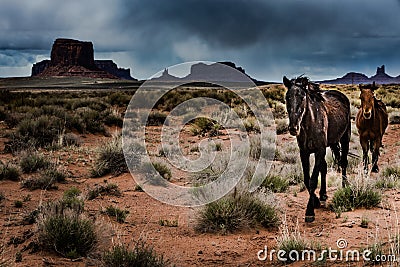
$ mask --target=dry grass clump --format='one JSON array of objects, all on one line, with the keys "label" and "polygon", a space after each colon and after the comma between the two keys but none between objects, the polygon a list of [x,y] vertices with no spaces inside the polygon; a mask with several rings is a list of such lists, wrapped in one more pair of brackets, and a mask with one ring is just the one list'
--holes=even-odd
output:
[{"label": "dry grass clump", "polygon": [[128,172],[128,168],[126,164],[122,146],[122,140],[121,136],[114,136],[111,141],[102,145],[98,147],[98,156],[91,171],[91,177],[99,177],[103,176],[107,174],[111,174],[117,176],[125,172]]},{"label": "dry grass clump", "polygon": [[211,232],[225,234],[234,232],[241,229],[260,225],[264,227],[276,227],[279,221],[278,212],[273,204],[269,203],[255,194],[251,194],[244,191],[236,194],[231,194],[224,197],[207,205],[200,211],[196,227],[196,230],[200,232]]},{"label": "dry grass clump", "polygon": [[103,254],[102,260],[105,266],[110,267],[132,266],[143,267],[149,266],[155,267],[159,267],[170,266],[169,260],[165,260],[163,256],[156,253],[153,248],[147,245],[144,241],[139,241],[132,250],[123,245],[117,245],[113,247],[108,251]]}]

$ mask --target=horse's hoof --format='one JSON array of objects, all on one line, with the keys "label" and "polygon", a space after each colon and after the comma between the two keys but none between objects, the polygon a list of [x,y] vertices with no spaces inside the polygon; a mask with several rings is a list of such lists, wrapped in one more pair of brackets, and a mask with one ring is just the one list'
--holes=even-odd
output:
[{"label": "horse's hoof", "polygon": [[320,208],[321,207],[321,203],[319,199],[316,197],[315,196],[314,203],[314,208]]},{"label": "horse's hoof", "polygon": [[328,198],[329,197],[325,194],[320,196],[320,201],[323,202],[321,201],[326,201]]},{"label": "horse's hoof", "polygon": [[372,167],[371,172],[378,173],[379,171],[379,169],[377,165],[376,165]]},{"label": "horse's hoof", "polygon": [[315,216],[305,216],[305,221],[306,223],[310,223],[314,221],[315,220]]},{"label": "horse's hoof", "polygon": [[326,206],[326,201],[322,200],[320,202],[320,207],[325,208]]}]

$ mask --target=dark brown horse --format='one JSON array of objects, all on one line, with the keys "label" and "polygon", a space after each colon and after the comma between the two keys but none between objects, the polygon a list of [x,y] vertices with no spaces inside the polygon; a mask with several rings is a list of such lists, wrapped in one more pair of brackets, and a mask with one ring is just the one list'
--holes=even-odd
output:
[{"label": "dark brown horse", "polygon": [[371,150],[372,154],[372,167],[371,172],[378,172],[379,170],[377,163],[379,155],[379,150],[382,145],[382,137],[388,125],[388,116],[385,105],[382,101],[375,98],[374,91],[377,87],[375,83],[367,85],[360,85],[360,91],[361,107],[358,112],[356,118],[356,124],[358,131],[363,152],[364,173],[368,174],[368,150]]},{"label": "dark brown horse", "polygon": [[[302,77],[290,80],[283,76],[283,81],[288,90],[286,94],[286,105],[289,118],[289,130],[290,134],[297,137],[304,177],[304,182],[310,196],[307,206],[305,220],[307,222],[312,222],[315,218],[314,208],[318,208],[321,204],[320,200],[325,202],[327,198],[326,187],[326,182],[327,164],[325,160],[326,151],[326,147],[330,146],[342,170],[342,187],[347,184],[346,170],[348,162],[347,159],[351,132],[350,111],[350,103],[348,99],[345,95],[338,91],[331,90],[327,91],[320,90],[319,84],[311,83],[307,77]],[[319,173],[321,173],[321,180],[320,199],[316,196],[315,191],[317,187]],[[315,164],[310,178],[310,157],[311,153],[315,153]]]}]

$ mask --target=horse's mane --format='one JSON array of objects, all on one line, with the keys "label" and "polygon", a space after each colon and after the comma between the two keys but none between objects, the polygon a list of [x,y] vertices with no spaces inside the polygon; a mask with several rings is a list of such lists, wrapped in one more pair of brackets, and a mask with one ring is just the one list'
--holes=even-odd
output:
[{"label": "horse's mane", "polygon": [[312,82],[311,82],[309,78],[302,75],[294,79],[294,83],[297,85],[302,87],[305,91],[310,96],[312,100],[320,101],[324,101],[324,98],[323,98],[321,93],[324,92],[320,89],[320,85],[316,83]]}]

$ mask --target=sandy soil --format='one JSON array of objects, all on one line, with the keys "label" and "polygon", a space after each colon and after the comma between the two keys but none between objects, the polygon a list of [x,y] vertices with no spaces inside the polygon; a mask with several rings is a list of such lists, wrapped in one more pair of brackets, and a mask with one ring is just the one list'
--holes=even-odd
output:
[{"label": "sandy soil", "polygon": [[[86,192],[97,184],[116,183],[123,192],[122,197],[102,196],[94,200],[85,202],[85,207],[90,216],[94,216],[101,225],[103,237],[100,241],[100,247],[107,247],[111,236],[114,243],[122,242],[133,245],[139,238],[154,246],[155,250],[177,266],[276,266],[282,264],[278,262],[263,261],[257,260],[257,252],[265,248],[272,249],[276,247],[276,238],[282,233],[280,228],[268,230],[262,228],[248,229],[238,233],[225,235],[211,234],[200,234],[194,231],[197,209],[176,207],[158,202],[143,192],[135,191],[135,181],[128,173],[115,177],[109,175],[101,178],[89,178],[89,169],[95,158],[94,148],[109,137],[86,135],[83,139],[84,143],[80,148],[55,151],[51,156],[59,159],[69,172],[67,183],[59,184],[59,190],[43,191],[39,190],[31,191],[21,188],[20,183],[9,181],[0,181],[0,190],[6,198],[0,204],[0,243],[3,248],[0,258],[10,259],[9,264],[17,266],[98,266],[99,262],[90,257],[73,261],[61,257],[55,254],[43,251],[32,253],[29,247],[36,235],[30,236],[35,230],[35,225],[24,225],[22,221],[23,217],[43,202],[61,197],[64,191],[73,186],[77,187]],[[304,216],[308,195],[306,191],[295,193],[296,188],[292,188],[286,193],[277,194],[281,202],[282,216],[291,232],[295,229],[305,238],[321,244],[325,247],[337,248],[337,239],[345,238],[348,246],[344,249],[355,249],[364,248],[377,237],[387,240],[389,233],[400,230],[397,213],[400,203],[400,190],[396,189],[385,191],[385,196],[380,207],[368,210],[362,209],[344,213],[337,219],[335,213],[326,208],[316,209],[316,221],[308,224],[304,223]],[[380,162],[381,169],[399,158],[400,138],[400,126],[390,125],[384,137],[384,148]],[[98,211],[111,204],[130,211],[129,215],[125,223],[119,224]],[[338,261],[326,263],[326,266],[360,266],[364,263]],[[178,227],[161,226],[159,220],[178,221]],[[367,228],[362,228],[360,224],[363,217],[369,218],[370,222]],[[5,161],[15,159],[9,154],[0,154],[0,160]],[[22,250],[22,262],[14,263],[15,254]],[[25,200],[22,208],[16,208],[13,203],[17,200]],[[284,135],[279,138],[294,143],[294,138],[288,135]],[[299,262],[291,265],[296,266],[316,265],[309,262]],[[331,200],[336,187],[328,187],[328,194]],[[5,138],[0,138],[0,150],[4,147]],[[20,238],[20,242],[12,242],[16,238]],[[328,175],[337,175],[334,171]]]}]

